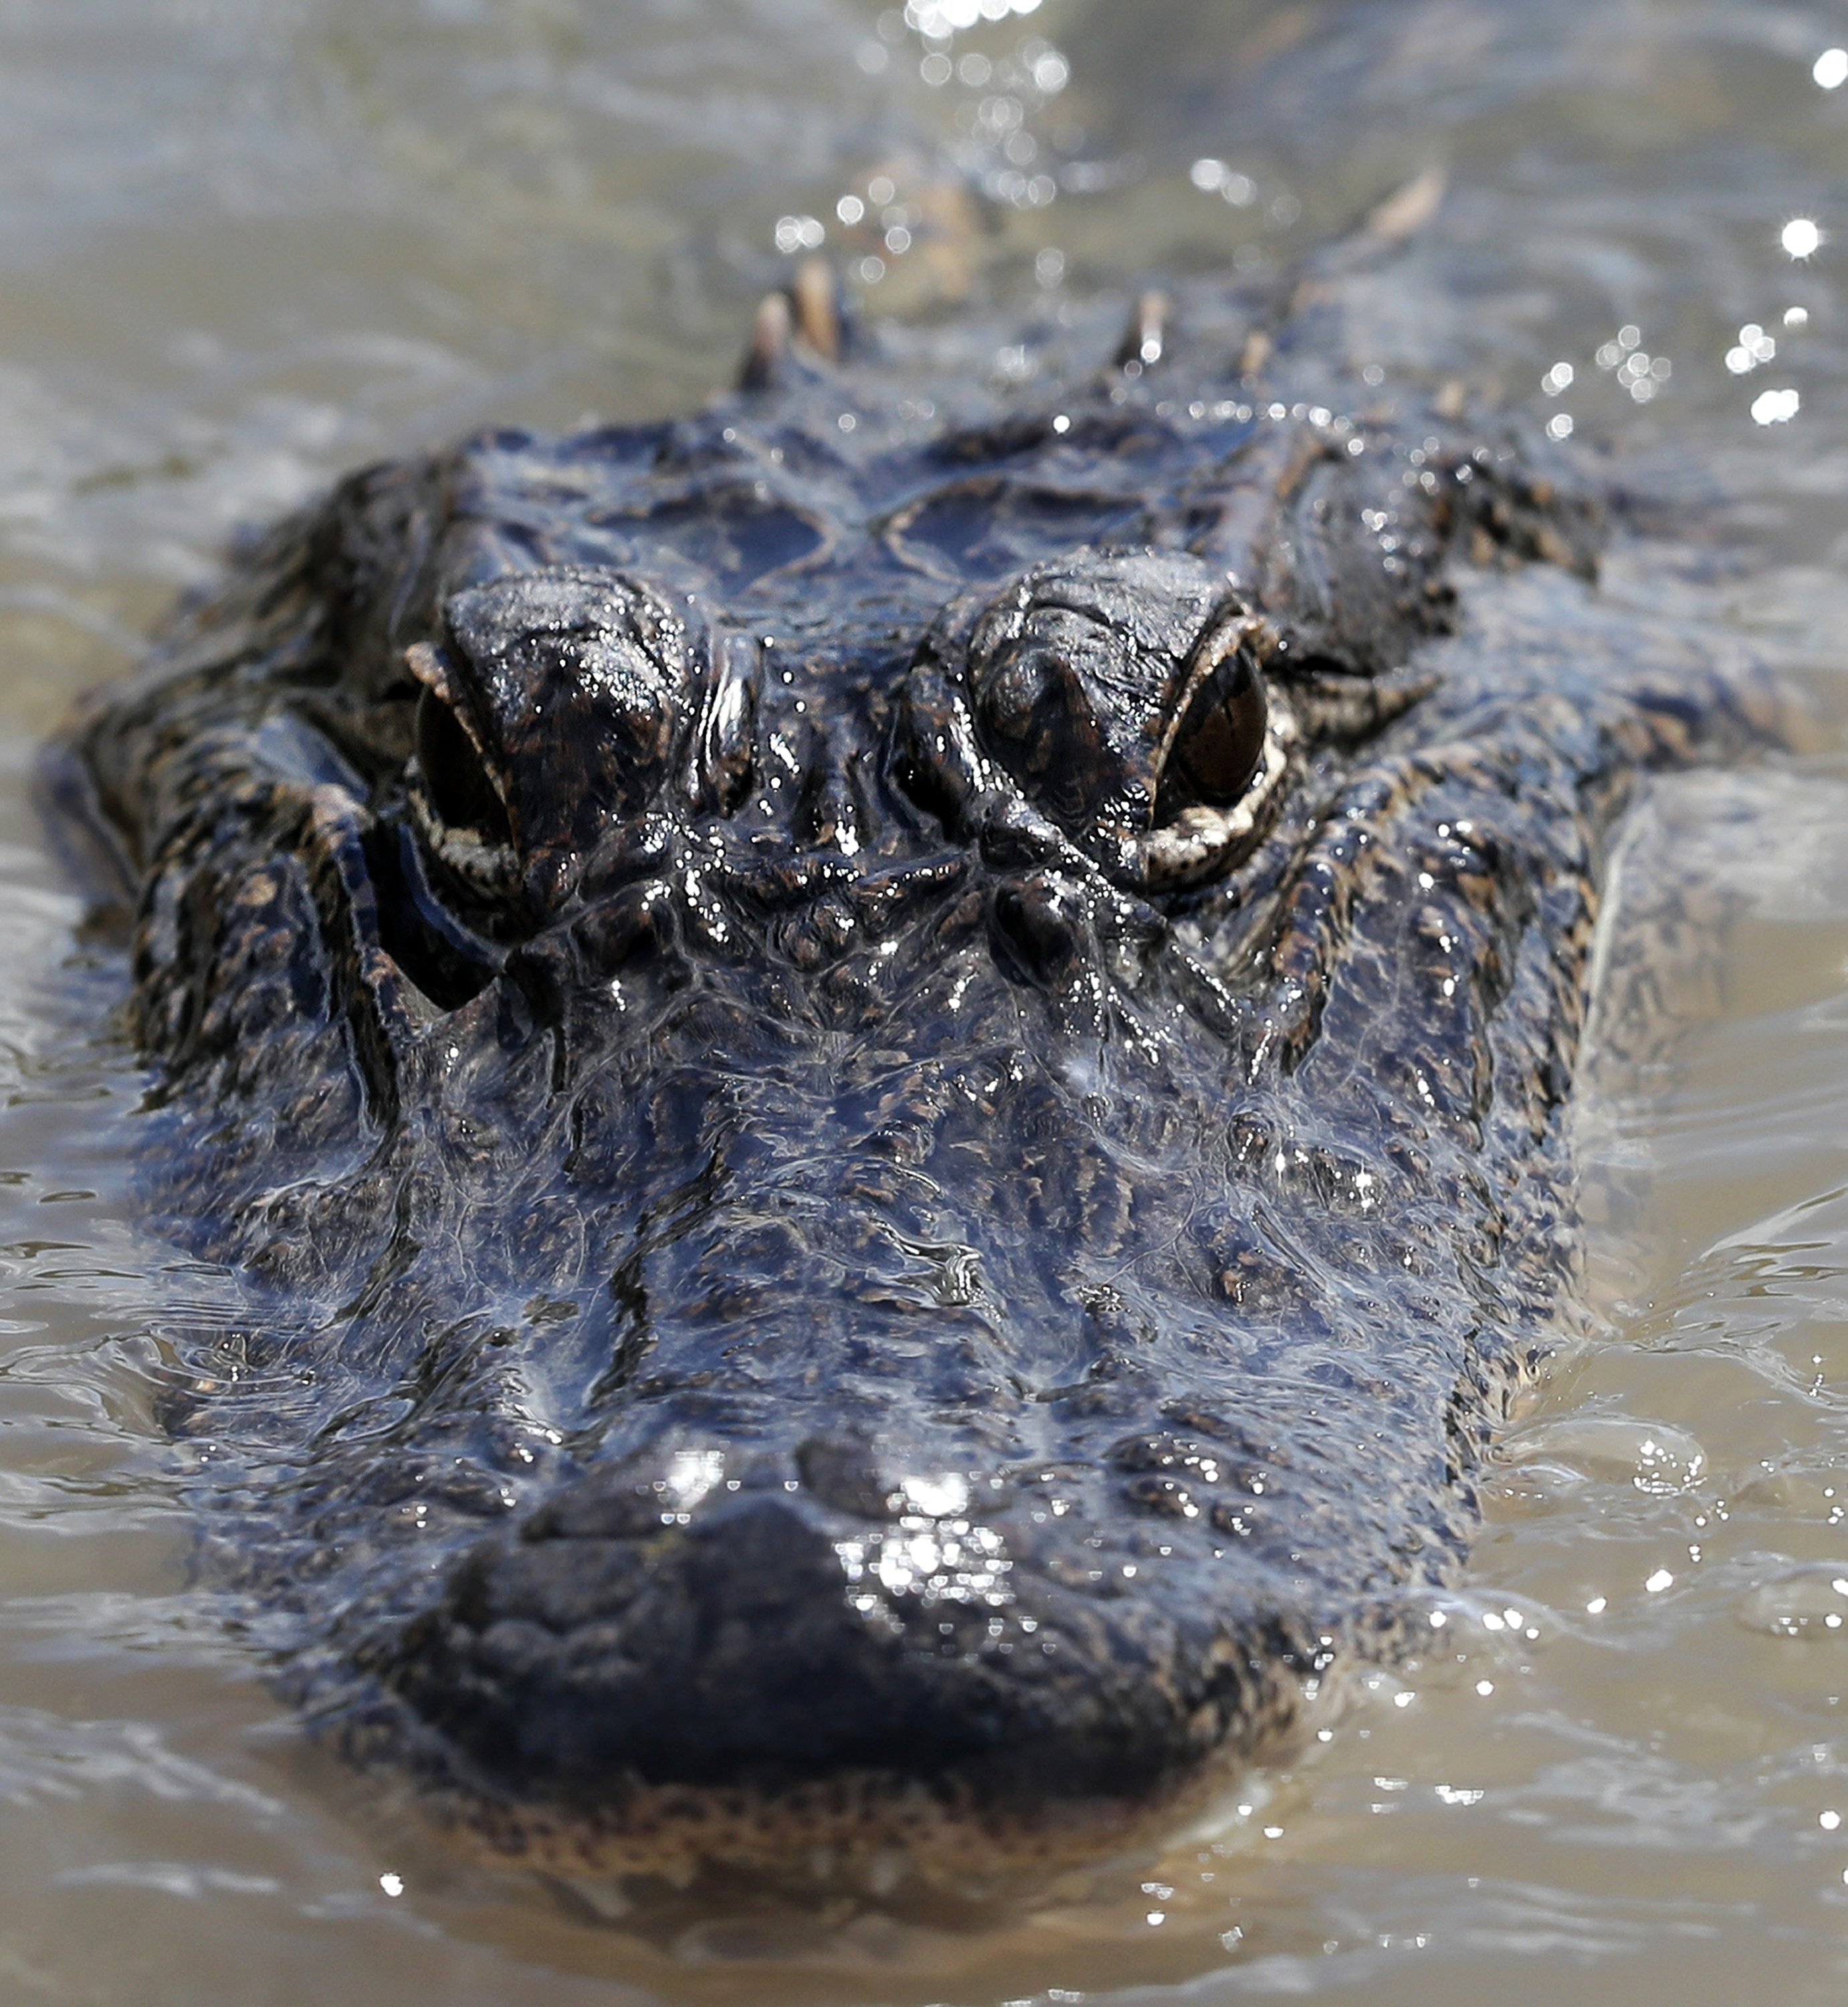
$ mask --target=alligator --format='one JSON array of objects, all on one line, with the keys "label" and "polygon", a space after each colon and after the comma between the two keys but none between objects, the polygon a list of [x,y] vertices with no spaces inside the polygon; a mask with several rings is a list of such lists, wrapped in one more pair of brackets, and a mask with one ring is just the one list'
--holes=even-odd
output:
[{"label": "alligator", "polygon": [[168,1359],[161,1409],[191,1460],[201,1563],[316,1735],[501,1858],[626,1874],[870,1860],[954,1872],[1108,1846],[1317,1719],[1345,1673],[1405,1653],[1469,1551],[1485,1457],[1571,1312],[1578,1268],[1568,1115],[1602,879],[1627,805],[1649,771],[1763,743],[1771,700],[1702,640],[1599,598],[1606,510],[1563,449],[1468,411],[1454,384],[1378,387],[1354,368],[1353,274],[1392,253],[1383,227],[1271,281],[1228,281],[1139,303],[1115,359],[1081,319],[1060,371],[930,370],[919,340],[849,339],[827,283],[809,271],[760,312],[740,387],[689,418],[481,435],[359,473],[244,548],[168,622],[141,674],[87,700],[52,757],[55,789],[117,873],[147,1089],[132,1148],[156,1229],[236,1280],[246,1312]]}]

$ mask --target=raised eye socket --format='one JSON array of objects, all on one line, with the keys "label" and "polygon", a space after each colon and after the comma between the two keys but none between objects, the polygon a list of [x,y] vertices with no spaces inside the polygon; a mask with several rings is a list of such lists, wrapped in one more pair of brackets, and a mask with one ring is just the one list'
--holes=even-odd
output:
[{"label": "raised eye socket", "polygon": [[485,845],[504,848],[513,842],[508,813],[478,751],[451,709],[432,691],[425,688],[419,700],[415,720],[415,745],[427,799],[437,817],[450,828],[474,833]]},{"label": "raised eye socket", "polygon": [[1082,650],[1060,645],[1067,638],[1054,628],[1050,636],[1040,636],[1000,659],[983,679],[979,690],[981,723],[990,748],[1047,812],[1069,827],[1087,824],[1112,805],[1122,776],[1081,670]]},{"label": "raised eye socket", "polygon": [[1261,675],[1242,647],[1226,647],[1194,682],[1162,765],[1154,818],[1158,824],[1172,822],[1184,810],[1194,806],[1229,807],[1240,800],[1257,773],[1263,759],[1268,713]]},{"label": "raised eye socket", "polygon": [[1074,834],[1113,823],[1141,830],[1169,824],[1190,808],[1233,809],[1243,799],[1264,768],[1268,714],[1261,675],[1246,647],[1243,622],[1218,624],[1192,654],[1166,669],[1173,697],[1150,691],[1151,674],[1098,623],[1063,608],[1045,608],[986,658],[978,652],[972,678],[978,722],[988,747],[1048,814]]}]

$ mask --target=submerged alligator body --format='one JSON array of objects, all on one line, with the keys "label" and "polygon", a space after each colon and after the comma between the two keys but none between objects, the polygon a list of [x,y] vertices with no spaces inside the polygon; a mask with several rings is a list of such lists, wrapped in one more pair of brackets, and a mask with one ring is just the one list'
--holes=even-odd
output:
[{"label": "submerged alligator body", "polygon": [[[139,1153],[162,1229],[249,1279],[250,1320],[182,1362],[168,1412],[195,1444],[210,1575],[244,1593],[281,1680],[323,1734],[504,1852],[625,1868],[783,1860],[809,1843],[968,1863],[1111,1833],[1207,1766],[1287,1732],[1331,1671],[1379,1655],[1469,1547],[1479,1463],[1570,1294],[1576,1263],[1565,1121],[1603,856],[1640,773],[1753,739],[1755,700],[1699,651],[1599,604],[1596,512],[1513,444],[1348,373],[1334,258],[1271,321],[1264,301],[1202,292],[1179,346],[1148,313],[1113,368],[995,393],[805,358],[781,305],[762,318],[746,390],[683,422],[474,437],[448,453],[362,471],[242,556],[215,593],[182,611],[139,679],[95,698],[67,737],[61,771],[134,887],[132,1021],[154,1075]],[[811,289],[795,325],[831,338]]]}]

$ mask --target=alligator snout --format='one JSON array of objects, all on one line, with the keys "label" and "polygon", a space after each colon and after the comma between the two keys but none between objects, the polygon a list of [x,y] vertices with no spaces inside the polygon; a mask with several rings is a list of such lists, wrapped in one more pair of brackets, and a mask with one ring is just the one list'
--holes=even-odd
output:
[{"label": "alligator snout", "polygon": [[699,1785],[770,1772],[786,1779],[856,1761],[898,1764],[906,1745],[942,1751],[968,1732],[957,1711],[906,1674],[901,1639],[867,1622],[846,1602],[842,1566],[827,1527],[803,1501],[782,1494],[724,1495],[685,1526],[637,1524],[643,1515],[594,1493],[559,1501],[510,1540],[472,1554],[456,1568],[443,1602],[411,1628],[391,1677],[402,1695],[492,1775],[594,1804],[627,1779]]},{"label": "alligator snout", "polygon": [[[844,1511],[799,1477],[712,1491],[688,1511],[676,1511],[672,1485],[637,1480],[633,1468],[582,1479],[505,1536],[483,1543],[452,1570],[439,1602],[408,1626],[379,1664],[387,1686],[498,1788],[596,1815],[640,1790],[753,1792],[760,1801],[820,1785],[919,1786],[977,1807],[1004,1804],[1013,1818],[1084,1800],[1141,1797],[1221,1734],[1217,1690],[1239,1684],[1226,1654],[1157,1622],[1133,1599],[1100,1600],[1077,1559],[1088,1553],[1081,1528],[1049,1549],[1010,1525],[972,1518],[954,1479],[924,1480]],[[852,1449],[811,1444],[802,1459],[838,1499]]]}]

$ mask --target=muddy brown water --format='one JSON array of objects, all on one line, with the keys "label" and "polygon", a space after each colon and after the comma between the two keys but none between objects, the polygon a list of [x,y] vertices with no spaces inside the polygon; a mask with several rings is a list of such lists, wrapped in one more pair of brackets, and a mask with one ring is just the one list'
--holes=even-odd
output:
[{"label": "muddy brown water", "polygon": [[[1638,1],[936,0],[905,14],[824,0],[0,0],[0,2002],[259,2003],[1201,2002],[1275,1995],[1374,2002],[1835,2002],[1848,1998],[1848,735],[1843,732],[1848,429],[1840,302],[1848,231],[1848,23],[1839,8]],[[148,1416],[166,1335],[224,1314],[226,1283],[143,1239],[118,1162],[140,1082],[112,1024],[120,972],[91,947],[30,804],[33,747],[79,689],[131,663],[138,632],[239,524],[276,513],[344,465],[486,422],[659,413],[708,393],[786,251],[823,235],[877,312],[940,316],[954,295],[1047,316],[1141,277],[1273,261],[1434,160],[1453,194],[1415,273],[1381,291],[1375,358],[1384,369],[1455,369],[1610,453],[1622,485],[1679,503],[1673,532],[1621,552],[1608,589],[1736,637],[1807,691],[1819,725],[1802,757],[1663,787],[1636,820],[1621,859],[1598,1039],[1578,1106],[1595,1254],[1590,1311],[1497,1466],[1488,1531],[1423,1660],[1352,1698],[1296,1763],[1244,1778],[1150,1854],[975,1917],[751,1894],[552,1885],[460,1859],[312,1754],[187,1577],[184,1476]],[[1717,960],[1667,987],[1677,1036],[1638,1049],[1634,951],[1665,885],[1707,901]],[[1033,354],[981,347],[970,369],[1018,376]]]}]

